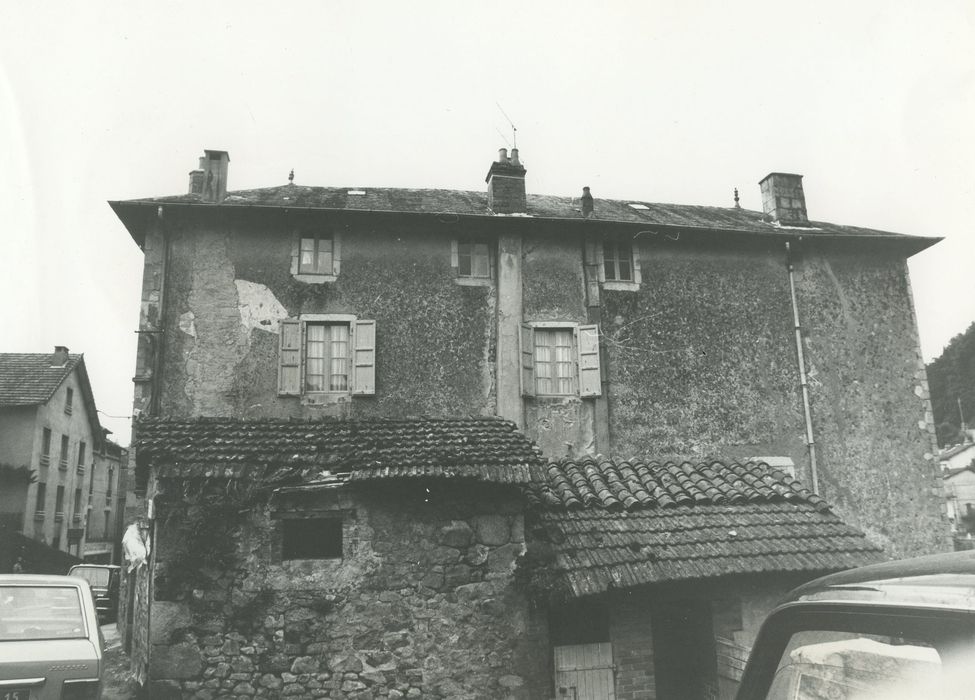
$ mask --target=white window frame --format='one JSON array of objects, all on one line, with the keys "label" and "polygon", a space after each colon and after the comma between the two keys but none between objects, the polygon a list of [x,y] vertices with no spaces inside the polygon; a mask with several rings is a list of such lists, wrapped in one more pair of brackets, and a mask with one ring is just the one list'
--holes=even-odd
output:
[{"label": "white window frame", "polygon": [[[521,375],[521,383],[522,395],[528,397],[551,398],[563,399],[572,397],[589,398],[600,396],[602,392],[599,341],[599,327],[594,324],[580,324],[575,322],[545,321],[522,324],[520,335]],[[571,331],[573,340],[573,361],[575,366],[573,376],[573,389],[571,393],[538,393],[536,373],[536,355],[535,332],[540,331],[544,332],[557,330]]]},{"label": "white window frame", "polygon": [[[341,237],[339,231],[332,229],[305,229],[295,230],[293,238],[290,273],[297,281],[307,283],[316,283],[335,282],[340,272],[341,260]],[[301,240],[312,238],[319,240],[330,236],[332,243],[332,265],[330,271],[315,273],[301,272],[300,260],[301,256]]]},{"label": "white window frame", "polygon": [[[352,314],[304,314],[299,317],[281,320],[280,334],[278,392],[280,396],[299,396],[303,403],[312,404],[341,403],[356,395],[375,395],[375,321],[361,319]],[[306,389],[307,339],[307,329],[309,325],[347,325],[349,329],[348,378],[348,389],[335,391],[330,390],[314,391]]]},{"label": "white window frame", "polygon": [[607,243],[618,245],[620,238],[605,237],[597,247],[597,257],[599,282],[604,289],[616,291],[636,291],[640,289],[642,282],[642,277],[639,253],[636,239],[631,239],[629,243],[631,254],[631,264],[632,280],[623,280],[607,279],[605,272],[605,247]]},{"label": "white window frame", "polygon": [[[471,286],[489,286],[494,283],[495,273],[495,243],[490,239],[473,236],[469,237],[460,236],[451,239],[451,266],[456,284]],[[460,271],[460,254],[459,250],[461,244],[469,244],[474,245],[481,244],[487,247],[487,276],[473,274],[474,270],[474,258],[472,250],[471,275],[462,275]]]}]

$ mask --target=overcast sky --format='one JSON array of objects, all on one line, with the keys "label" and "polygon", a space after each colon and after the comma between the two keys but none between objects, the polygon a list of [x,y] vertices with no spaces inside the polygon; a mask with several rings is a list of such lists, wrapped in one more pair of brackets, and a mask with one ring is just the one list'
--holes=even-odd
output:
[{"label": "overcast sky", "polygon": [[928,361],[975,319],[975,174],[975,2],[890,0],[805,3],[660,1],[562,2],[57,2],[0,4],[0,298],[3,304],[0,352],[48,352],[58,343],[85,355],[102,421],[127,445],[143,257],[106,201],[182,193],[204,147],[230,151],[229,189],[281,185],[294,167],[296,184],[483,189],[487,167],[512,131],[498,104],[516,125],[530,192],[578,197],[584,184],[598,197],[731,207],[733,188],[740,187],[742,207],[761,210],[758,181],[771,170],[803,174],[810,219],[946,238],[910,261],[923,353]]}]

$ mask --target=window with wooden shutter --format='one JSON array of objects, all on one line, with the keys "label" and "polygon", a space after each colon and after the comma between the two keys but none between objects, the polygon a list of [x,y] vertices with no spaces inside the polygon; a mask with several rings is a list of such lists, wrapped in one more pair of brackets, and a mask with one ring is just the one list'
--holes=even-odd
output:
[{"label": "window with wooden shutter", "polygon": [[534,349],[534,333],[533,328],[527,325],[522,325],[520,336],[521,370],[521,387],[523,396],[535,396]]},{"label": "window with wooden shutter", "polygon": [[301,322],[297,319],[284,319],[279,322],[280,331],[279,354],[279,395],[298,396],[301,392],[301,366],[302,344]]},{"label": "window with wooden shutter", "polygon": [[599,357],[599,330],[597,325],[578,326],[577,333],[577,340],[579,379],[579,395],[584,397],[601,395],[600,355]]},{"label": "window with wooden shutter", "polygon": [[376,322],[372,320],[357,320],[352,323],[353,361],[353,370],[352,395],[374,395],[376,382],[375,371]]}]

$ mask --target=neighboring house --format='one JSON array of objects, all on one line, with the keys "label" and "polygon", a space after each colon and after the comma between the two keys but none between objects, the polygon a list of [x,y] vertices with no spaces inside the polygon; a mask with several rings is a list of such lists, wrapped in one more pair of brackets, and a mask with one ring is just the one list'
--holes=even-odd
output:
[{"label": "neighboring house", "polygon": [[967,467],[975,461],[975,442],[967,441],[963,443],[949,446],[939,452],[938,459],[940,467],[945,471],[951,471]]},{"label": "neighboring house", "polygon": [[948,506],[948,517],[952,524],[956,536],[963,536],[970,539],[975,533],[975,461],[966,466],[948,470],[944,474],[945,494]]},{"label": "neighboring house", "polygon": [[121,562],[121,541],[124,524],[123,518],[126,505],[126,484],[125,475],[128,464],[128,451],[106,437],[95,452],[91,471],[87,479],[87,513],[84,559],[90,563],[111,564]]},{"label": "neighboring house", "polygon": [[[701,679],[698,695],[732,693],[738,662],[778,593],[820,572],[886,557],[943,550],[950,545],[924,368],[920,352],[905,259],[935,239],[808,221],[800,176],[774,173],[761,182],[765,211],[594,199],[528,195],[518,153],[502,151],[487,173],[487,192],[283,186],[227,193],[228,154],[206,150],[187,195],[110,203],[145,255],[135,390],[134,476],[154,528],[149,566],[136,569],[135,615],[152,621],[131,644],[139,679],[152,681],[154,695],[330,693],[334,697],[552,697],[572,680],[563,675],[594,652],[605,684],[591,698],[652,699],[657,681],[667,687],[666,649],[697,645],[681,666]],[[631,569],[615,569],[577,518],[623,526]],[[561,622],[577,611],[603,621],[593,650],[574,649],[578,634]],[[212,531],[230,558],[188,556],[187,522],[202,541]],[[639,629],[604,631],[606,621],[626,619],[622,600],[639,607]],[[720,546],[687,535],[700,519],[719,523]],[[546,550],[545,532],[583,543],[535,563]],[[682,545],[671,562],[653,547],[655,526]],[[593,588],[580,587],[572,556],[591,556]],[[676,609],[693,611],[693,631],[674,623]],[[695,564],[714,550],[735,562]],[[622,458],[645,467],[633,484]],[[762,523],[802,537],[775,540]],[[536,595],[545,580],[566,599]],[[522,518],[548,526],[521,536]],[[476,437],[455,416],[477,416]],[[818,496],[793,483],[783,464]],[[758,564],[747,555],[772,547]],[[239,530],[219,527],[222,512]],[[525,455],[531,441],[544,457]]]},{"label": "neighboring house", "polygon": [[99,422],[83,356],[69,353],[66,347],[57,346],[53,354],[33,353],[0,353],[0,464],[4,465],[0,475],[0,515],[8,528],[81,559],[87,551],[85,530],[89,501],[89,481],[105,441]]}]

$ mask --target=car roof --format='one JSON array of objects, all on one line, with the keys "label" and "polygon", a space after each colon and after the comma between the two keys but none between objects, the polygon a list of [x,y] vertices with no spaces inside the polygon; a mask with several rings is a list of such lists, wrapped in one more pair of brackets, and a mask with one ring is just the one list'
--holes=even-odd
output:
[{"label": "car roof", "polygon": [[975,610],[975,550],[938,554],[871,565],[826,576],[803,585],[792,592],[786,602],[841,602],[845,604],[881,604],[901,606],[934,607]]},{"label": "car roof", "polygon": [[84,586],[88,585],[87,581],[79,577],[72,576],[58,575],[22,574],[0,574],[0,585],[65,585]]}]

